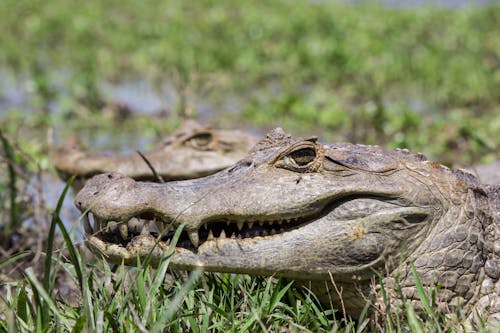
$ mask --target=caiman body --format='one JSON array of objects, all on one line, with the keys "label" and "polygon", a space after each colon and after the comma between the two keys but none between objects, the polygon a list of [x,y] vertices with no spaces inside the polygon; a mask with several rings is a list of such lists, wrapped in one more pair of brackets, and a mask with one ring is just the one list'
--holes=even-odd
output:
[{"label": "caiman body", "polygon": [[[101,153],[84,151],[77,142],[68,142],[58,149],[55,158],[55,167],[62,180],[66,181],[73,175],[77,175],[77,180],[74,184],[77,189],[81,188],[86,180],[95,175],[108,172],[117,172],[137,180],[158,181],[158,176],[165,181],[197,178],[212,174],[233,164],[246,155],[251,148],[257,141],[255,137],[242,131],[232,130],[218,130],[203,126],[191,120],[185,122],[180,128],[165,138],[153,149],[143,153],[144,158],[137,153],[121,155],[108,155]],[[155,170],[156,174],[151,169]]]},{"label": "caiman body", "polygon": [[[473,318],[478,313],[494,323],[498,321],[500,309],[500,240],[498,212],[500,204],[498,189],[481,184],[470,174],[450,169],[405,150],[387,151],[377,147],[349,144],[321,144],[314,138],[293,138],[277,128],[254,147],[246,157],[230,167],[213,175],[198,179],[161,184],[138,182],[117,173],[95,176],[75,198],[77,207],[94,219],[85,222],[87,243],[92,250],[113,262],[133,265],[138,257],[151,256],[154,262],[165,256],[174,230],[181,224],[185,227],[171,259],[171,267],[182,269],[201,268],[210,271],[282,276],[309,284],[320,298],[338,298],[330,283],[332,278],[343,291],[342,297],[347,312],[354,317],[358,316],[374,289],[370,285],[377,271],[384,275],[387,290],[397,277],[405,296],[419,306],[416,287],[412,274],[413,266],[424,286],[439,285],[437,303],[451,313],[456,305]],[[117,228],[131,223],[140,228]]]}]

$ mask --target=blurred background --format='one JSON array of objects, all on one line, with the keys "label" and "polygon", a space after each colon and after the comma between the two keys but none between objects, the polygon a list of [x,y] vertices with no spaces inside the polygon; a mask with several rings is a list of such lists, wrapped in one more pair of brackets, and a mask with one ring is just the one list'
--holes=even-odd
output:
[{"label": "blurred background", "polygon": [[[0,6],[0,114],[2,140],[0,167],[0,202],[3,208],[0,224],[12,231],[20,221],[33,220],[46,223],[64,184],[55,177],[50,152],[73,134],[78,134],[86,147],[96,151],[128,152],[150,148],[187,117],[220,128],[239,128],[261,135],[277,125],[295,135],[317,135],[324,141],[344,141],[380,145],[388,149],[404,147],[449,166],[463,166],[491,162],[499,157],[500,144],[500,3],[493,1],[345,1],[150,1],[2,0]],[[67,220],[76,221],[71,212]]]}]

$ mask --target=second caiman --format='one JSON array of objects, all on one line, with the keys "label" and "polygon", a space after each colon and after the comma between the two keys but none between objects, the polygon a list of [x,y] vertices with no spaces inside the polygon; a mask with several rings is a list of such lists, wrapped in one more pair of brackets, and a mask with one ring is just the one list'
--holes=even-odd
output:
[{"label": "second caiman", "polygon": [[154,149],[145,152],[142,158],[139,153],[120,155],[107,155],[102,153],[85,151],[75,142],[69,142],[58,149],[55,155],[55,167],[61,179],[67,181],[72,175],[76,175],[75,188],[80,189],[86,180],[95,175],[107,172],[118,172],[138,180],[158,181],[159,178],[165,181],[196,178],[212,174],[229,166],[245,156],[257,140],[253,135],[237,130],[218,130],[203,126],[192,120],[187,120],[174,132],[163,139]]}]

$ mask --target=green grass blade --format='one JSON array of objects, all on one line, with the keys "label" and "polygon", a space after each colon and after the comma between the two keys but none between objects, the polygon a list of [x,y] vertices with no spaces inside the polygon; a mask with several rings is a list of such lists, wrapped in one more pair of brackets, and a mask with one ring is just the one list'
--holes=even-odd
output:
[{"label": "green grass blade", "polygon": [[[259,320],[257,311],[254,311],[252,317],[251,317],[240,327],[240,331],[243,332],[249,331],[249,330],[257,321],[257,324]],[[264,329],[263,331],[265,331]]]},{"label": "green grass blade", "polygon": [[366,327],[370,321],[370,319],[365,317],[367,317],[367,312],[370,306],[370,304],[368,301],[367,303],[364,307],[359,317],[358,322],[359,323],[357,329],[356,328],[356,333],[360,333],[364,332]]},{"label": "green grass blade", "polygon": [[27,323],[28,320],[28,298],[26,292],[25,286],[23,285],[18,295],[16,307],[16,312],[20,319]]},{"label": "green grass blade", "polygon": [[177,312],[187,293],[194,285],[200,277],[202,273],[201,269],[198,268],[190,273],[188,280],[181,288],[170,303],[167,311],[163,313],[157,322],[151,327],[151,332],[162,332],[163,328],[165,327],[166,323],[170,321],[176,312]]},{"label": "green grass blade", "polygon": [[146,270],[142,270],[138,275],[136,281],[138,300],[141,310],[143,310],[146,308],[146,304],[148,299],[147,294],[146,277],[148,276],[148,272]]},{"label": "green grass blade", "polygon": [[[38,294],[47,306],[48,307],[47,311],[50,310],[55,317],[59,318],[59,320],[63,321],[67,324],[69,324],[67,320],[62,315],[51,297],[48,292],[41,283],[37,279],[33,270],[31,267],[30,267],[25,270],[25,274],[30,283],[36,290]],[[48,319],[44,323],[46,326],[48,323]]]},{"label": "green grass blade", "polygon": [[45,289],[50,293],[50,278],[52,262],[51,263],[52,258],[54,241],[55,233],[55,228],[59,218],[59,213],[62,207],[64,199],[66,195],[69,188],[74,180],[75,176],[72,176],[68,182],[67,182],[65,187],[57,202],[56,208],[53,213],[52,219],[49,231],[45,262],[44,265],[44,278],[43,285]]},{"label": "green grass blade", "polygon": [[[69,253],[70,259],[75,269],[77,276],[79,288],[83,293],[83,276],[81,264],[78,256],[77,251],[74,246],[70,236],[64,224],[60,218],[59,213],[63,202],[68,190],[73,182],[76,176],[72,176],[67,183],[58,201],[57,207],[53,214],[53,217],[51,225],[51,232],[52,230],[52,224],[55,223],[59,228],[62,234]],[[49,257],[49,248],[52,254],[52,245],[50,243],[50,233],[49,235],[49,244],[47,252],[47,257]],[[50,266],[48,272],[50,275]],[[46,273],[47,275],[47,265],[46,267]]]},{"label": "green grass blade", "polygon": [[408,323],[410,327],[412,332],[420,333],[424,333],[425,332],[423,328],[422,324],[420,320],[417,316],[413,307],[408,301],[406,304],[406,308]]},{"label": "green grass blade", "polygon": [[14,161],[14,155],[13,148],[5,136],[0,127],[0,140],[2,144],[7,162],[8,166],[7,168],[8,170],[9,183],[10,209],[10,221],[4,227],[4,234],[7,240],[16,228],[17,224],[22,222],[18,218],[18,211],[16,198],[17,196],[17,189],[16,187],[17,175],[12,165]]},{"label": "green grass blade", "polygon": [[424,289],[422,284],[416,271],[416,269],[414,265],[411,266],[412,273],[415,283],[417,290],[419,296],[425,311],[427,314],[433,316],[433,312],[431,308],[430,303]]},{"label": "green grass blade", "polygon": [[70,259],[75,269],[77,276],[79,287],[82,292],[84,287],[83,284],[83,276],[82,269],[79,257],[68,232],[61,219],[57,215],[56,222],[62,234],[69,253]]},{"label": "green grass blade", "polygon": [[292,285],[294,281],[290,281],[286,286],[282,288],[278,288],[279,284],[275,287],[271,296],[270,301],[269,308],[269,312],[271,312],[281,300],[286,293]]},{"label": "green grass blade", "polygon": [[5,266],[6,266],[16,261],[28,256],[32,254],[32,252],[28,250],[19,252],[13,254],[6,258],[0,259],[0,270]]},{"label": "green grass blade", "polygon": [[152,284],[151,283],[150,293],[149,297],[151,297],[153,292],[154,292],[160,288],[162,284],[165,279],[170,261],[170,257],[168,257],[162,260],[161,260],[159,265],[157,268]]},{"label": "green grass blade", "polygon": [[78,333],[83,332],[87,319],[88,318],[84,315],[81,315],[77,320],[71,331],[71,333]]},{"label": "green grass blade", "polygon": [[104,315],[108,322],[111,327],[112,331],[115,333],[119,333],[120,331],[119,327],[120,327],[119,323],[117,321],[114,316],[110,313],[109,312],[105,312]]},{"label": "green grass blade", "polygon": [[224,318],[228,319],[229,321],[232,317],[231,314],[226,311],[224,311],[224,309],[212,303],[206,302],[204,301],[203,303],[207,306],[209,307],[218,314]]}]

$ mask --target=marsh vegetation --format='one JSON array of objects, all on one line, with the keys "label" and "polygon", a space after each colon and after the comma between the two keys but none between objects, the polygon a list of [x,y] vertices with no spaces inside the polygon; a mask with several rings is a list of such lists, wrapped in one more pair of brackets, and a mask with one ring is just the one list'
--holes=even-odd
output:
[{"label": "marsh vegetation", "polygon": [[[75,133],[91,149],[125,152],[149,148],[187,117],[207,121],[218,127],[241,128],[260,134],[278,125],[295,135],[319,135],[323,141],[344,141],[380,145],[386,148],[406,147],[448,166],[464,166],[498,160],[500,149],[500,57],[500,4],[457,7],[392,7],[366,3],[347,4],[311,1],[282,2],[184,1],[52,1],[4,0],[0,1],[0,192],[0,331],[251,331],[365,331],[369,321],[344,319],[339,308],[320,306],[313,294],[306,293],[279,279],[196,272],[185,274],[168,272],[168,259],[157,270],[144,263],[137,268],[111,267],[100,259],[88,256],[82,245],[78,215],[72,208],[70,193],[58,199],[65,185],[56,180],[51,158],[53,149]],[[378,329],[389,331],[454,331],[459,324],[432,310],[432,294],[421,292],[430,307],[417,315],[410,306],[394,318],[381,314]]]}]

